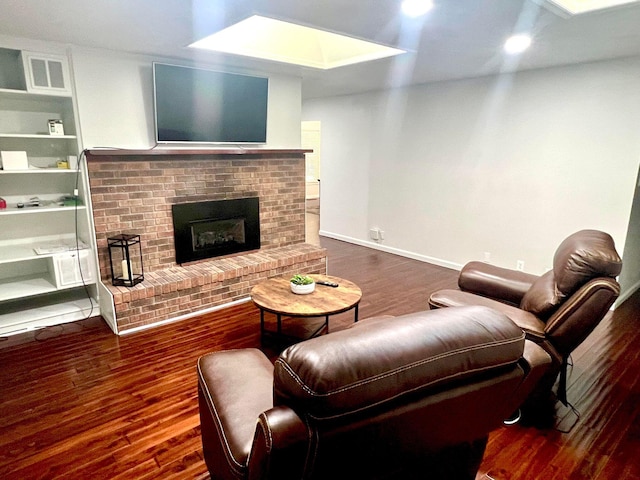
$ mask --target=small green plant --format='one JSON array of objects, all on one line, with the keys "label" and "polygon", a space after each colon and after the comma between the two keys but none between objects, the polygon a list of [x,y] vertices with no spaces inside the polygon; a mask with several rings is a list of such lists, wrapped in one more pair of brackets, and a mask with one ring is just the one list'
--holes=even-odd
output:
[{"label": "small green plant", "polygon": [[298,274],[295,274],[290,280],[290,282],[296,285],[306,285],[311,284],[315,281],[309,276],[306,276]]}]

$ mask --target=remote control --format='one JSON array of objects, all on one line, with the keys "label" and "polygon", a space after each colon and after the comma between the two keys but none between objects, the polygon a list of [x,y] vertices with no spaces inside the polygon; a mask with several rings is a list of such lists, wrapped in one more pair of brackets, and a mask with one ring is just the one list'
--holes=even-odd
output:
[{"label": "remote control", "polygon": [[316,281],[317,284],[323,285],[331,287],[335,287],[334,288],[339,286],[337,283],[325,281]]}]

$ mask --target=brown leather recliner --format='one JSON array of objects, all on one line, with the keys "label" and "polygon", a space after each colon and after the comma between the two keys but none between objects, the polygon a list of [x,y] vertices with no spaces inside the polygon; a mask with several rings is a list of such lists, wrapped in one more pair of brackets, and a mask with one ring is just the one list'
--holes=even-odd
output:
[{"label": "brown leather recliner", "polygon": [[471,262],[463,267],[458,279],[459,290],[440,290],[431,295],[429,302],[430,308],[472,305],[483,305],[500,311],[505,314],[524,330],[528,338],[541,345],[552,357],[554,364],[536,391],[544,395],[551,390],[560,372],[557,397],[567,406],[566,387],[567,362],[570,354],[593,330],[606,314],[620,293],[620,288],[615,278],[621,271],[622,263],[610,234],[595,230],[582,230],[571,235],[562,242],[555,253],[552,269],[541,277],[480,262]]},{"label": "brown leather recliner", "polygon": [[456,480],[474,479],[482,459],[489,432],[499,426],[529,392],[551,364],[551,359],[542,348],[525,339],[523,332],[503,314],[483,307],[464,307],[422,312],[399,317],[364,320],[348,329],[299,343],[286,349],[275,362],[275,366],[257,349],[230,350],[207,354],[198,360],[198,392],[204,457],[212,479],[399,479],[426,478]]}]

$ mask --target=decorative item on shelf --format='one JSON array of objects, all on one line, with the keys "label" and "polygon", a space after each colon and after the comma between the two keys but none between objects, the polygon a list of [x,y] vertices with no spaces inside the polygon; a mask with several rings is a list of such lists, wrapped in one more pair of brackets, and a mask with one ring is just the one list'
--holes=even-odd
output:
[{"label": "decorative item on shelf", "polygon": [[64,134],[64,128],[63,123],[61,120],[57,119],[51,119],[49,120],[48,121],[48,130],[50,135],[59,136],[63,136]]},{"label": "decorative item on shelf", "polygon": [[61,197],[59,201],[61,205],[61,206],[70,207],[76,207],[74,206],[82,205],[82,202],[77,195],[64,195],[66,196]]},{"label": "decorative item on shelf", "polygon": [[68,155],[67,158],[68,168],[72,170],[78,170],[78,157],[75,155]]},{"label": "decorative item on shelf", "polygon": [[58,169],[69,169],[69,165],[68,162],[63,160],[64,161],[57,161],[57,163],[56,164]]},{"label": "decorative item on shelf", "polygon": [[144,280],[144,274],[141,245],[140,235],[130,234],[121,234],[114,237],[108,238],[108,246],[111,276],[113,285],[131,287]]},{"label": "decorative item on shelf", "polygon": [[0,209],[6,209],[7,207],[6,201],[1,197],[0,198]]},{"label": "decorative item on shelf", "polygon": [[314,280],[310,276],[306,276],[297,274],[290,279],[290,283],[291,291],[296,294],[308,294],[312,293],[315,289],[315,284]]}]

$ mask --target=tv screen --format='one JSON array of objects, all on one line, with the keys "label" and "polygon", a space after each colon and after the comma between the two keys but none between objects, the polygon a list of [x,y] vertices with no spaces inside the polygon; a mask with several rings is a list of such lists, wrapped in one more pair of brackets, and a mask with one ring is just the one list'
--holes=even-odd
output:
[{"label": "tv screen", "polygon": [[267,78],[221,72],[196,68],[164,64],[154,62],[153,66],[156,143],[266,143],[268,84]]}]

